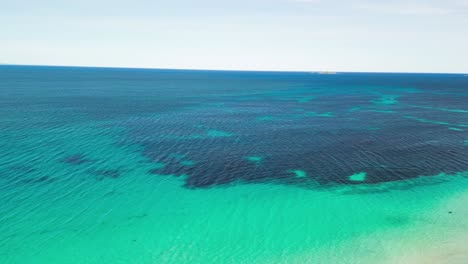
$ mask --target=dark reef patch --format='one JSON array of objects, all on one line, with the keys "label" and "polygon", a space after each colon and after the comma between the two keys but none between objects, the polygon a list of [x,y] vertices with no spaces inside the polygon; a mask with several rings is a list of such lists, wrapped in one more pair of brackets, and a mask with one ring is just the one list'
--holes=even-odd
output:
[{"label": "dark reef patch", "polygon": [[74,165],[79,165],[84,164],[90,162],[92,162],[92,160],[86,159],[85,155],[81,154],[72,154],[74,155],[67,156],[60,160],[63,163]]},{"label": "dark reef patch", "polygon": [[[90,160],[85,151],[94,140],[87,140],[88,132],[104,140],[112,138],[116,147],[131,147],[132,155],[139,150],[145,158],[139,165],[148,173],[148,177],[178,177],[186,188],[205,188],[240,183],[248,184],[269,183],[297,186],[349,186],[349,193],[385,191],[384,188],[359,188],[370,186],[383,186],[387,183],[410,182],[416,178],[444,173],[450,174],[468,170],[468,78],[461,75],[445,74],[388,74],[346,73],[330,75],[305,73],[145,70],[126,69],[50,68],[16,66],[11,70],[0,72],[5,77],[0,96],[3,121],[0,125],[15,137],[7,136],[5,151],[0,158],[0,179],[10,183],[46,183],[52,181],[46,164],[48,158],[67,165],[54,168],[70,175],[86,174],[99,180],[120,178],[126,172],[125,168],[104,160]],[[66,149],[68,142],[60,142],[66,132],[71,131],[70,143],[84,144],[83,151]],[[403,184],[392,187],[403,190],[417,185]],[[133,155],[125,166],[138,162]],[[47,145],[56,143],[49,156]],[[15,146],[15,151],[9,152],[9,145]],[[26,115],[18,115],[17,110],[25,111]],[[23,116],[31,116],[25,123]],[[37,82],[43,84],[38,91]],[[34,137],[28,138],[30,131]],[[44,136],[44,140],[34,141]]]},{"label": "dark reef patch", "polygon": [[[457,76],[408,75],[392,74],[339,74],[334,76],[306,75],[284,77],[265,75],[259,79],[255,76],[241,80],[234,77],[227,82],[217,84],[206,82],[199,86],[192,87],[197,93],[191,102],[195,107],[166,112],[153,119],[141,119],[138,123],[126,123],[129,132],[127,142],[141,146],[143,155],[151,162],[165,164],[148,170],[149,174],[183,177],[185,188],[203,188],[238,183],[274,183],[299,186],[325,186],[348,185],[353,187],[403,181],[442,173],[451,174],[468,170],[468,151],[465,142],[468,137],[468,115],[465,111],[468,87],[468,79],[461,79]],[[186,137],[212,128],[210,136]],[[214,103],[222,103],[222,107],[205,107]],[[396,188],[413,188],[409,183]]]},{"label": "dark reef patch", "polygon": [[[415,124],[409,120],[397,119],[385,125],[383,129],[376,131],[348,128],[328,130],[324,129],[313,129],[299,133],[286,129],[251,135],[242,143],[232,143],[214,144],[207,140],[193,140],[190,145],[181,144],[177,146],[198,162],[192,166],[182,166],[178,161],[169,158],[163,159],[166,167],[152,169],[149,173],[158,174],[187,175],[185,186],[189,188],[200,188],[239,182],[249,183],[270,182],[298,185],[314,182],[323,185],[343,184],[348,185],[371,184],[405,180],[422,176],[436,175],[443,172],[449,174],[468,170],[468,152],[464,146],[459,143],[459,136],[446,130],[443,126],[435,126],[431,124]],[[146,156],[154,160],[161,159],[160,155],[152,157],[151,153],[160,153],[178,142],[164,141],[157,144],[143,144]],[[253,144],[258,153],[266,153],[269,157],[260,163],[251,161],[245,158]],[[300,172],[300,176],[290,171]],[[351,176],[357,174],[357,178]]]},{"label": "dark reef patch", "polygon": [[122,175],[122,171],[118,169],[99,169],[97,170],[89,170],[88,172],[96,177],[97,180],[102,180],[106,178],[109,178],[114,179],[118,178]]},{"label": "dark reef patch", "polygon": [[155,175],[160,174],[161,174],[161,169],[159,168],[153,168],[155,169],[151,169],[147,172],[151,174],[157,174]]},{"label": "dark reef patch", "polygon": [[387,216],[385,219],[389,224],[395,226],[399,226],[404,225],[410,222],[410,219],[406,216]]},{"label": "dark reef patch", "polygon": [[14,172],[22,174],[29,174],[35,172],[36,170],[33,166],[25,165],[19,164],[21,165],[15,165],[8,167],[8,169]]},{"label": "dark reef patch", "polygon": [[50,183],[55,181],[57,179],[52,178],[48,176],[43,176],[36,178],[32,178],[22,179],[21,182],[24,183],[30,184],[33,183]]}]

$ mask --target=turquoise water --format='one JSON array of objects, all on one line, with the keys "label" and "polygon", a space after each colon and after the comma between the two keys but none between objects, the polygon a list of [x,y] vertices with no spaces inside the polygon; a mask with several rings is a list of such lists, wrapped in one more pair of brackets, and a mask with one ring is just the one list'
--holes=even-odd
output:
[{"label": "turquoise water", "polygon": [[460,75],[360,74],[319,75],[308,73],[263,73],[2,66],[0,70],[0,198],[0,263],[431,263],[421,258],[429,255],[434,263],[466,263],[466,249],[458,247],[468,235],[468,213],[466,208],[468,180],[468,103],[468,79]]}]

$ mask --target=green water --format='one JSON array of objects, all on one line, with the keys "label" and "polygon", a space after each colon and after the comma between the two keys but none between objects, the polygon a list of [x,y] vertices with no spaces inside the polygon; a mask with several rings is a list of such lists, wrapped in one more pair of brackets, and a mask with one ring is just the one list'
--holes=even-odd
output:
[{"label": "green water", "polygon": [[[427,240],[429,244],[438,234],[431,221],[437,220],[438,226],[449,228],[450,213],[434,211],[443,202],[466,189],[466,173],[456,176],[445,175],[405,182],[386,184],[373,187],[340,187],[317,190],[268,184],[234,185],[228,187],[192,190],[181,187],[182,179],[160,176],[148,177],[145,172],[156,165],[144,161],[136,149],[122,149],[114,144],[117,137],[111,132],[105,135],[97,133],[100,123],[89,126],[80,125],[27,134],[30,142],[21,141],[22,147],[31,150],[21,158],[33,161],[34,156],[45,150],[52,154],[58,149],[65,149],[73,153],[77,148],[93,159],[105,160],[126,168],[125,177],[114,180],[108,178],[98,182],[81,181],[66,175],[69,171],[66,165],[61,166],[53,161],[37,163],[40,172],[63,176],[62,180],[51,182],[48,188],[32,188],[14,189],[15,195],[3,194],[8,200],[9,208],[2,207],[2,223],[9,225],[3,227],[1,263],[335,263],[333,257],[348,258],[352,264],[367,260],[371,262],[385,257],[384,252],[398,246],[398,241],[383,245],[378,234],[399,236],[403,240],[420,236],[417,240]],[[370,236],[382,246],[366,248],[359,247]],[[62,138],[46,136],[51,134],[67,135]],[[12,141],[11,152],[19,141]],[[41,138],[41,143],[37,145],[36,137]],[[420,230],[435,232],[428,235]],[[303,172],[294,171],[299,178]],[[450,181],[440,180],[449,177]]]},{"label": "green water", "polygon": [[[468,256],[462,242],[468,238],[467,181],[468,173],[456,168],[465,168],[462,158],[468,149],[465,112],[462,106],[444,107],[410,107],[419,111],[435,110],[444,113],[433,117],[426,112],[406,113],[407,107],[399,104],[407,100],[419,100],[418,96],[380,95],[359,86],[348,95],[347,87],[337,89],[332,97],[326,97],[327,89],[318,87],[291,92],[282,87],[296,87],[295,75],[286,75],[287,82],[280,85],[268,79],[276,80],[276,74],[240,83],[251,75],[229,76],[206,73],[211,77],[200,84],[193,81],[199,74],[190,75],[192,94],[179,93],[167,75],[156,72],[151,83],[129,71],[125,80],[120,73],[92,70],[88,82],[73,78],[60,82],[55,79],[70,73],[66,70],[61,74],[51,71],[48,81],[41,81],[45,74],[40,72],[31,84],[19,82],[27,77],[10,77],[13,88],[0,87],[10,92],[0,94],[0,237],[0,264],[165,263],[261,263],[425,264],[434,263],[465,264]],[[231,91],[229,84],[237,81],[241,84],[251,83],[265,90],[237,92],[225,97],[216,97],[220,85]],[[225,177],[237,175],[222,183],[190,185],[190,177]],[[414,165],[420,171],[433,165],[439,173],[415,177],[407,164]],[[315,168],[344,168],[344,180],[330,169],[331,181],[325,181],[326,171]],[[153,83],[157,83],[162,95],[176,93],[153,104],[160,96],[154,94]],[[387,165],[394,166],[385,171],[393,176],[381,181],[379,171]],[[419,163],[417,153],[429,151],[426,163]],[[341,96],[347,96],[351,103],[335,102]],[[181,99],[191,103],[172,109]],[[96,79],[103,81],[90,86],[97,89],[83,89]],[[140,93],[127,87],[147,87]],[[305,82],[322,83],[305,75]],[[419,257],[429,255],[429,260],[410,258],[414,254]],[[183,71],[180,86],[186,92]],[[63,92],[63,85],[69,88],[64,96],[53,89]],[[133,86],[132,78],[145,82]],[[437,169],[439,163],[452,172]],[[51,90],[45,95],[36,88]],[[114,83],[102,77],[105,72]],[[423,77],[416,77],[415,83],[420,83]],[[272,100],[265,106],[265,96]]]}]

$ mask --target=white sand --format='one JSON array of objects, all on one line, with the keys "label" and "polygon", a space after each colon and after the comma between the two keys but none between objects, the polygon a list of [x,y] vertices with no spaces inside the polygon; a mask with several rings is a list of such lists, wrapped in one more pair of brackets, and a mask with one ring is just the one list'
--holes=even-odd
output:
[{"label": "white sand", "polygon": [[[409,244],[407,242],[407,247],[394,252],[394,256],[384,263],[394,264],[468,264],[468,191],[467,191],[450,199],[445,203],[438,207],[433,216],[425,226],[425,229],[435,226],[433,230],[429,229],[426,231],[432,242],[428,245],[423,243],[428,240],[420,241],[416,240]],[[446,213],[449,217],[443,217]]]}]

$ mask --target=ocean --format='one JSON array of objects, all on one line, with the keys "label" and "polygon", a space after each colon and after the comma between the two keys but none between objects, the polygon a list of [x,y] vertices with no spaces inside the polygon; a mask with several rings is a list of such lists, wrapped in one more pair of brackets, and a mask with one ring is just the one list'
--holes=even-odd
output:
[{"label": "ocean", "polygon": [[100,263],[302,263],[324,264],[409,263],[468,263],[468,249],[464,243],[468,235],[468,76],[452,74],[350,73],[322,74],[311,72],[259,72],[27,66],[0,66],[0,264],[25,263]]}]

